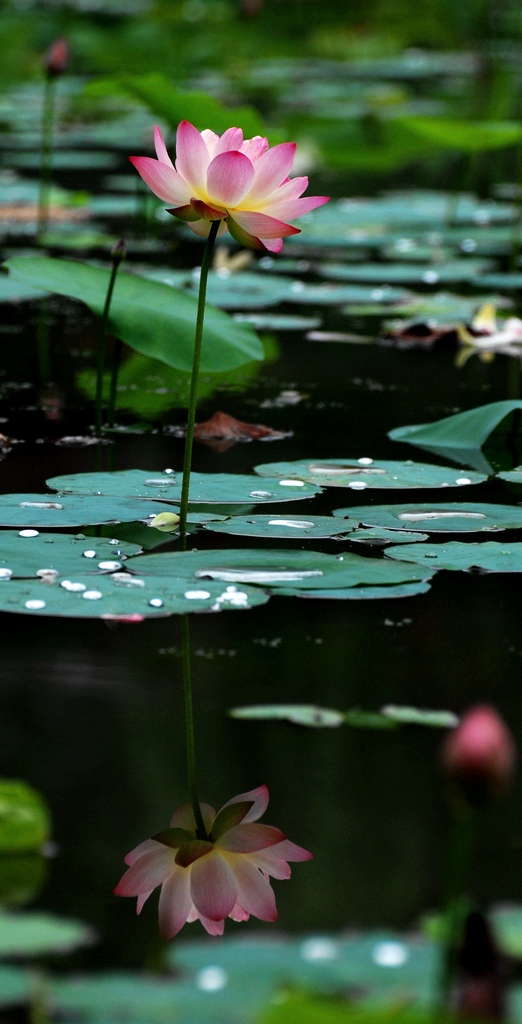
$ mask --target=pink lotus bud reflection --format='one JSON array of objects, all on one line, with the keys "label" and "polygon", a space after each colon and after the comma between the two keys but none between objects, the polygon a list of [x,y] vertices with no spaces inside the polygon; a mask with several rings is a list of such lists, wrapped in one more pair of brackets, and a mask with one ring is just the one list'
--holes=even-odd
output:
[{"label": "pink lotus bud reflection", "polygon": [[499,795],[508,788],[514,772],[516,757],[516,747],[511,733],[503,720],[491,705],[477,705],[469,710],[463,717],[458,727],[448,737],[442,750],[442,761],[446,774],[462,788],[466,796],[472,802],[481,801],[489,795]]},{"label": "pink lotus bud reflection", "polygon": [[206,802],[200,805],[207,835],[203,838],[197,834],[192,805],[186,804],[173,814],[169,828],[140,844],[124,858],[129,868],[113,891],[120,896],[137,896],[137,914],[157,885],[161,886],[159,905],[159,927],[163,938],[170,939],[178,933],[185,923],[199,919],[209,935],[222,935],[227,916],[236,921],[247,921],[251,914],[262,920],[272,922],[277,919],[275,896],[268,878],[287,879],[292,874],[288,862],[312,860],[312,854],[291,842],[276,827],[256,823],[268,806],[269,794],[266,785],[231,798],[218,813]]},{"label": "pink lotus bud reflection", "polygon": [[146,157],[129,158],[153,193],[173,207],[169,212],[189,225],[195,233],[204,237],[208,235],[211,221],[220,220],[219,234],[228,230],[237,242],[245,247],[280,252],[284,237],[300,232],[288,222],[327,202],[329,197],[319,196],[301,197],[308,184],[308,177],[288,178],[295,156],[296,143],[284,143],[269,149],[268,139],[258,136],[244,141],[242,129],[232,127],[219,136],[209,129],[199,132],[189,121],[182,121],[177,129],[176,144],[176,165],[171,161],[159,128],[155,126],[154,133],[157,159]]},{"label": "pink lotus bud reflection", "polygon": [[46,72],[49,77],[55,77],[59,76],[67,71],[70,61],[70,52],[68,43],[66,39],[62,37],[58,37],[49,47],[44,55],[42,63]]}]

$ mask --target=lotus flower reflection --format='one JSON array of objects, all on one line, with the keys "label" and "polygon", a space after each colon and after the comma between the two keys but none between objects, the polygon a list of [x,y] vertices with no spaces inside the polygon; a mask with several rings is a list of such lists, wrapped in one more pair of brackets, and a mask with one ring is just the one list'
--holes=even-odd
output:
[{"label": "lotus flower reflection", "polygon": [[208,128],[200,133],[189,121],[182,121],[177,130],[176,145],[177,157],[175,166],[171,161],[159,128],[155,126],[154,133],[157,159],[146,157],[130,157],[131,161],[154,194],[172,206],[169,212],[188,223],[195,233],[204,237],[208,235],[211,221],[221,220],[220,234],[228,229],[233,238],[244,247],[280,252],[284,236],[299,233],[299,229],[286,223],[329,201],[327,196],[301,197],[308,184],[308,177],[288,178],[295,156],[296,143],[284,143],[269,149],[268,140],[260,135],[244,141],[242,129],[231,127],[220,137]]},{"label": "lotus flower reflection", "polygon": [[165,939],[170,939],[178,933],[185,923],[199,919],[210,935],[222,935],[226,916],[238,921],[247,921],[251,914],[262,920],[273,922],[277,917],[275,897],[268,878],[287,879],[292,873],[287,861],[304,861],[312,858],[312,854],[287,840],[280,830],[272,826],[256,823],[268,806],[269,794],[266,785],[233,798],[217,812],[205,802],[200,805],[207,835],[204,839],[197,835],[192,805],[186,804],[173,814],[169,828],[140,844],[125,857],[128,869],[114,890],[116,896],[138,896],[137,907],[138,914],[153,890],[160,884],[159,917],[160,932]]}]

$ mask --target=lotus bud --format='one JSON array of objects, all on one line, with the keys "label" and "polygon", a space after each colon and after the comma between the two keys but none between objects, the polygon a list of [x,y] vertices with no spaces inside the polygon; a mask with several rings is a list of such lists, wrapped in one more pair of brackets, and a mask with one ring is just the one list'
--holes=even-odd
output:
[{"label": "lotus bud", "polygon": [[514,740],[510,731],[495,709],[488,705],[477,705],[466,712],[457,728],[447,738],[442,751],[442,763],[446,774],[460,789],[468,802],[475,805],[481,805],[488,797],[502,795],[508,788],[514,772],[516,760],[516,749]]},{"label": "lotus bud", "polygon": [[63,37],[57,37],[49,47],[45,53],[42,60],[43,66],[49,78],[58,77],[66,72],[69,66],[70,60],[70,50],[67,40]]},{"label": "lotus bud", "polygon": [[120,262],[127,256],[127,251],[125,243],[123,239],[120,239],[113,247],[111,250],[111,259],[115,262]]}]

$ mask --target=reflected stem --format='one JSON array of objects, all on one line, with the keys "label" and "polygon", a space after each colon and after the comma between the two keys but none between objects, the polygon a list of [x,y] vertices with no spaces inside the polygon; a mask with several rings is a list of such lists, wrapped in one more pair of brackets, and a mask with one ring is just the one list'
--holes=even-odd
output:
[{"label": "reflected stem", "polygon": [[213,249],[221,220],[211,221],[209,234],[207,238],[201,266],[192,370],[190,386],[185,445],[181,494],[179,531],[180,535],[180,551],[186,551],[186,530],[192,454],[197,398],[198,382],[202,343],[208,273],[210,268]]},{"label": "reflected stem", "polygon": [[195,751],[193,708],[191,677],[191,654],[189,624],[189,615],[185,613],[182,617],[182,660],[185,715],[186,744],[187,762],[187,773],[190,798],[196,823],[196,832],[199,839],[207,840],[207,835],[201,811],[196,782]]}]

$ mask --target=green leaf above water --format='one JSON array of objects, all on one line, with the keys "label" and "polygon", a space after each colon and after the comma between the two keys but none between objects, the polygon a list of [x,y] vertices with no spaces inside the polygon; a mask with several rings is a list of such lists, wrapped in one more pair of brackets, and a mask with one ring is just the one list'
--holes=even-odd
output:
[{"label": "green leaf above water", "polygon": [[250,720],[281,720],[304,726],[317,727],[336,727],[343,724],[344,716],[342,712],[310,705],[300,705],[281,704],[277,705],[261,705],[237,707],[230,710],[229,714],[231,718]]},{"label": "green leaf above water", "polygon": [[357,491],[369,488],[375,489],[400,488],[436,488],[452,486],[465,486],[484,482],[488,478],[483,474],[472,472],[462,473],[455,469],[414,462],[410,460],[398,462],[393,461],[375,460],[368,458],[341,458],[337,459],[305,459],[292,462],[278,462],[259,465],[253,468],[260,476],[281,476],[314,482],[323,487],[346,487]]},{"label": "green leaf above water", "polygon": [[351,507],[333,510],[333,517],[345,515],[362,523],[366,526],[398,530],[432,532],[486,532],[522,528],[522,508],[515,506],[509,506],[480,503],[447,503],[441,504],[434,502],[430,504],[424,503]]},{"label": "green leaf above water", "polygon": [[[137,351],[157,359],[177,369],[191,371],[197,304],[197,299],[171,287],[119,271],[117,276],[110,309],[109,330]],[[16,257],[6,262],[14,281],[83,301],[99,317],[103,311],[111,271],[83,263],[44,257]],[[262,345],[248,325],[235,322],[222,311],[209,306],[206,310],[201,365],[202,372],[219,372],[239,366],[253,359],[263,359]]]},{"label": "green leaf above water", "polygon": [[50,815],[44,800],[37,791],[24,782],[5,780],[0,780],[0,854],[26,853],[39,851],[48,839],[50,834]]},{"label": "green leaf above water", "polygon": [[405,442],[427,448],[433,451],[443,453],[444,449],[453,449],[462,452],[479,450],[496,427],[511,413],[522,408],[522,400],[505,400],[492,403],[452,415],[431,423],[398,427],[390,431],[388,435],[392,440]]}]

